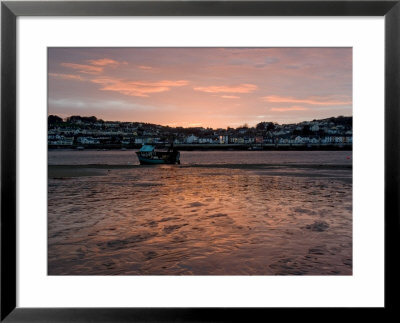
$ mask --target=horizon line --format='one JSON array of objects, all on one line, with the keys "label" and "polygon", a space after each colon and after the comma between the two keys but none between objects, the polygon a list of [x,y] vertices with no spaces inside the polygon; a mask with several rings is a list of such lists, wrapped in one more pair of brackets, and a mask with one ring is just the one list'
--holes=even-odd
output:
[{"label": "horizon line", "polygon": [[[83,118],[89,118],[94,117],[98,120],[102,120],[104,122],[130,123],[136,123],[151,124],[165,127],[176,128],[188,128],[186,129],[195,128],[202,128],[207,129],[209,128],[214,129],[214,128],[213,127],[205,126],[171,126],[167,124],[165,125],[155,123],[140,121],[130,121],[108,120],[104,120],[93,115],[90,116],[72,115],[68,117],[63,118],[55,114],[48,114],[48,118],[50,116],[55,116],[60,118],[64,120],[71,117],[75,116]],[[353,117],[353,115],[340,115],[336,116],[333,116],[325,118],[319,119],[306,120],[300,121],[296,123],[279,123],[275,121],[259,121],[256,125],[252,126],[248,125],[248,123],[244,121],[244,124],[240,125],[235,128],[230,126],[227,126],[224,128],[219,127],[215,129],[221,129],[234,128],[232,129],[242,128],[247,124],[248,129],[249,128],[255,128],[257,124],[259,124],[265,122],[281,125],[300,124],[298,123],[317,121],[324,120],[332,118],[336,118],[343,117],[347,118],[349,117]]]}]

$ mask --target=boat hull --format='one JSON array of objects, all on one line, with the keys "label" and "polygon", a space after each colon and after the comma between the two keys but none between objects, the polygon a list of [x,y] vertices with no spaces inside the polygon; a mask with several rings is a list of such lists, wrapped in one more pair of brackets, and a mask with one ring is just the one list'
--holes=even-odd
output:
[{"label": "boat hull", "polygon": [[139,152],[136,152],[138,158],[141,165],[147,165],[168,164],[180,164],[180,153],[178,152],[154,152],[151,154]]}]

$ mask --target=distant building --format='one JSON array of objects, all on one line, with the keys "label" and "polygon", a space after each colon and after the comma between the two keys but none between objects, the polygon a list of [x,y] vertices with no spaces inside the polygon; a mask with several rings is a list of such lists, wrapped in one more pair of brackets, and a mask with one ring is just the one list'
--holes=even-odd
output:
[{"label": "distant building", "polygon": [[185,142],[189,144],[198,143],[198,137],[194,135],[191,135],[187,137],[186,138]]},{"label": "distant building", "polygon": [[134,144],[144,144],[145,143],[144,138],[140,137],[136,137],[138,138],[135,138],[134,142],[136,143]]},{"label": "distant building", "polygon": [[261,136],[257,136],[254,138],[254,142],[257,144],[262,144],[263,142],[263,137]]},{"label": "distant building", "polygon": [[316,124],[314,124],[314,125],[310,127],[310,130],[314,132],[319,131],[319,126]]},{"label": "distant building", "polygon": [[86,137],[78,137],[77,139],[77,143],[88,145],[96,144],[100,144],[100,140],[96,139],[98,138]]},{"label": "distant building", "polygon": [[299,144],[303,144],[304,142],[303,138],[301,136],[297,136],[296,138],[295,136],[294,143]]},{"label": "distant building", "polygon": [[66,146],[73,145],[74,139],[74,137],[67,137],[56,135],[57,136],[52,135],[54,136],[49,136],[48,140],[48,144],[51,145],[55,145]]},{"label": "distant building", "polygon": [[222,144],[228,144],[229,142],[229,136],[225,135],[220,135],[219,138],[219,143]]},{"label": "distant building", "polygon": [[125,145],[129,145],[131,142],[131,138],[129,137],[123,137],[122,141],[120,142]]},{"label": "distant building", "polygon": [[200,144],[211,144],[213,143],[213,139],[211,138],[199,138],[198,141]]}]

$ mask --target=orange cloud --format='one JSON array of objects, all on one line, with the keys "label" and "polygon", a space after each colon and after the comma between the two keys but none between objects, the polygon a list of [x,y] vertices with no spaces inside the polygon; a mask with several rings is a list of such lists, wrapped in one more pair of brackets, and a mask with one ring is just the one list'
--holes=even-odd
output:
[{"label": "orange cloud", "polygon": [[237,96],[224,95],[222,96],[221,97],[221,98],[230,99],[238,99],[241,97]]},{"label": "orange cloud", "polygon": [[281,103],[300,103],[312,105],[332,106],[343,105],[351,105],[353,101],[349,100],[341,100],[331,96],[322,97],[312,96],[306,99],[299,99],[291,97],[271,96],[266,96],[261,98],[262,100],[266,102]]},{"label": "orange cloud", "polygon": [[81,64],[67,63],[61,63],[62,66],[71,68],[78,71],[78,72],[86,74],[98,74],[102,72],[103,71],[103,67],[90,65]]},{"label": "orange cloud", "polygon": [[109,78],[99,78],[91,80],[91,81],[102,86],[99,90],[107,91],[111,91],[118,92],[125,95],[131,96],[144,97],[148,97],[150,93],[157,93],[162,92],[169,91],[171,87],[179,87],[187,85],[189,82],[185,80],[172,81],[170,80],[157,81],[153,82],[147,81],[129,81],[117,79]]},{"label": "orange cloud", "polygon": [[290,107],[275,107],[270,109],[270,111],[280,112],[293,111],[304,111],[309,110],[309,108],[298,106],[294,106]]},{"label": "orange cloud", "polygon": [[85,79],[79,75],[71,74],[67,74],[53,73],[49,73],[49,77],[50,76],[62,79],[69,80],[74,80],[85,81]]},{"label": "orange cloud", "polygon": [[239,84],[241,85],[231,86],[217,86],[199,87],[195,87],[194,90],[209,93],[249,93],[253,92],[258,88],[256,85],[252,84]]},{"label": "orange cloud", "polygon": [[98,66],[116,65],[117,65],[121,64],[119,62],[112,59],[104,58],[103,59],[91,60],[88,61],[90,64]]},{"label": "orange cloud", "polygon": [[105,66],[117,66],[121,63],[112,59],[104,58],[102,59],[90,60],[86,61],[91,65],[85,64],[65,63],[61,63],[62,66],[74,69],[81,73],[88,74],[99,74],[103,72]]},{"label": "orange cloud", "polygon": [[154,69],[150,66],[140,65],[141,66],[136,66],[140,69],[145,70],[149,70]]}]

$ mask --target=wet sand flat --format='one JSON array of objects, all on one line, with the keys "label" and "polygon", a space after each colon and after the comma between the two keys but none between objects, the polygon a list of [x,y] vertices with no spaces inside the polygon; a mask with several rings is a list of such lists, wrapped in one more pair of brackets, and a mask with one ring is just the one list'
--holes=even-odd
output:
[{"label": "wet sand flat", "polygon": [[93,176],[99,176],[107,174],[107,170],[100,168],[78,167],[65,166],[61,167],[53,166],[49,166],[48,169],[48,178],[68,178],[72,177]]},{"label": "wet sand flat", "polygon": [[352,275],[352,173],[351,164],[315,164],[299,163],[295,165],[263,164],[236,164],[218,165],[211,163],[207,165],[192,165],[144,167],[133,165],[49,165],[48,212],[48,274],[53,275]]}]

